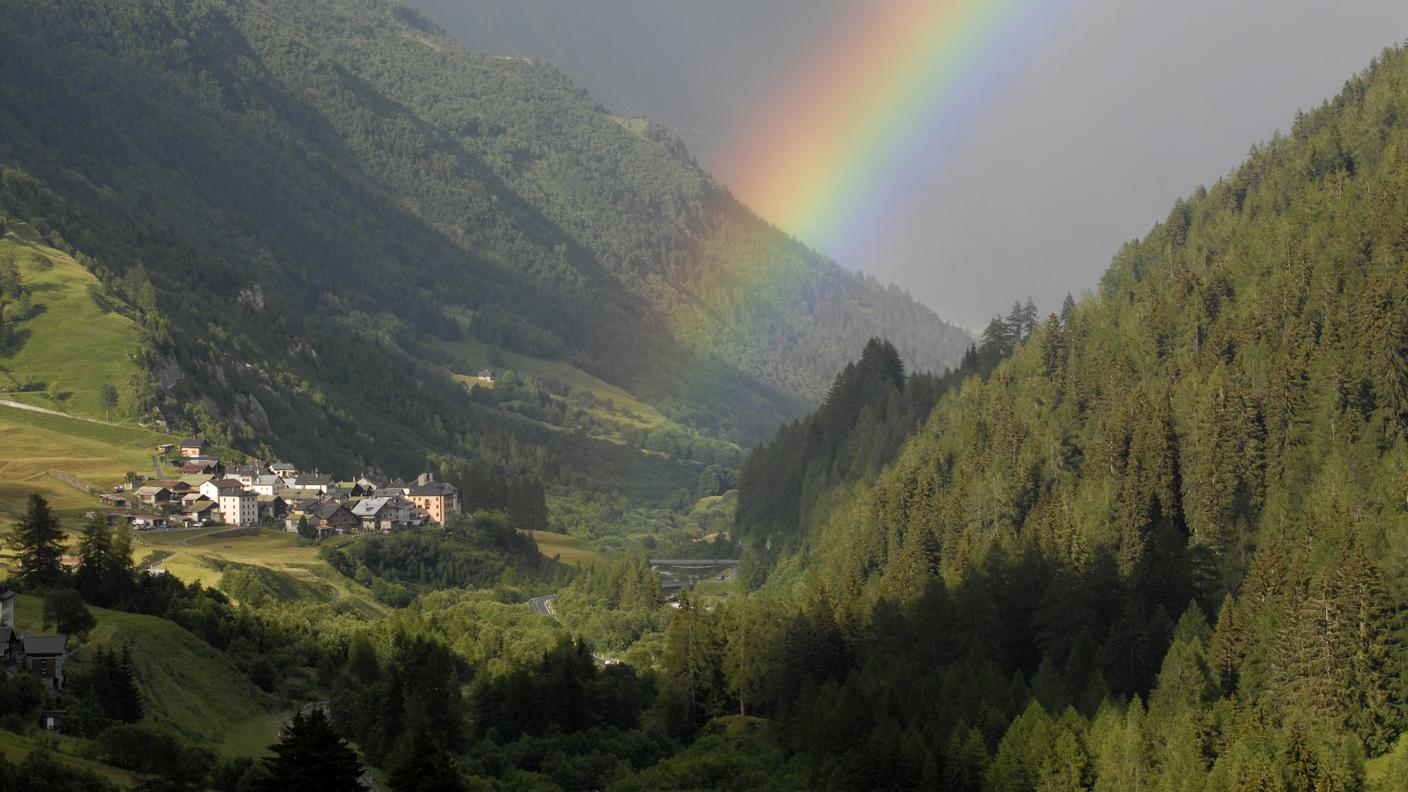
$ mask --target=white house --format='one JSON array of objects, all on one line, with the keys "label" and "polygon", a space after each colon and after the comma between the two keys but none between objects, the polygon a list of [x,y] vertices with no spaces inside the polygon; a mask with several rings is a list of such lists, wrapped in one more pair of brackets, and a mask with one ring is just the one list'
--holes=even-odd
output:
[{"label": "white house", "polygon": [[268,474],[270,475],[261,475],[254,478],[249,486],[257,495],[269,496],[271,497],[279,494],[288,488],[283,479],[276,475]]},{"label": "white house", "polygon": [[217,509],[226,525],[251,526],[258,524],[258,507],[257,494],[244,488],[236,479],[222,479],[203,483],[200,489],[201,493],[215,502]]}]

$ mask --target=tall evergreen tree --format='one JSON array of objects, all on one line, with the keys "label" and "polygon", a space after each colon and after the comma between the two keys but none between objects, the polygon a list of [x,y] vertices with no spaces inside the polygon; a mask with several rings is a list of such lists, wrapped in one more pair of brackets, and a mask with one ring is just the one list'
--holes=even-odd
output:
[{"label": "tall evergreen tree", "polygon": [[315,707],[305,712],[296,712],[281,732],[280,741],[269,748],[273,755],[263,761],[264,777],[259,788],[271,792],[361,792],[363,788],[358,780],[363,770],[355,753],[336,730],[321,707]]},{"label": "tall evergreen tree", "polygon": [[62,581],[64,573],[61,563],[64,534],[47,501],[39,494],[30,494],[26,511],[17,523],[11,535],[11,541],[16,553],[16,573],[21,583],[30,587],[40,587],[56,585]]}]

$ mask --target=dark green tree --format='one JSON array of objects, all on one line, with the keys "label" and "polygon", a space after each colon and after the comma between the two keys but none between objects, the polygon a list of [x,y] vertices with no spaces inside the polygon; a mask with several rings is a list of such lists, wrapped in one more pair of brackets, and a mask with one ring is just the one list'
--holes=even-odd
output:
[{"label": "dark green tree", "polygon": [[85,604],[78,592],[72,589],[54,589],[46,592],[43,599],[43,622],[45,629],[52,627],[80,643],[85,640],[88,633],[96,624],[96,620]]},{"label": "dark green tree", "polygon": [[264,760],[263,766],[266,776],[258,788],[272,792],[361,792],[362,786],[358,780],[363,770],[355,753],[333,726],[323,708],[315,707],[305,712],[296,712],[281,732],[280,741],[269,748],[274,755]]},{"label": "dark green tree", "polygon": [[56,585],[63,581],[64,573],[61,563],[64,534],[47,501],[39,494],[30,494],[26,511],[17,523],[11,535],[11,540],[16,556],[16,572],[21,584],[32,587],[42,587]]},{"label": "dark green tree", "polygon": [[105,418],[110,417],[110,412],[117,407],[119,399],[119,394],[115,387],[110,384],[104,384],[100,390],[100,402],[105,412]]}]

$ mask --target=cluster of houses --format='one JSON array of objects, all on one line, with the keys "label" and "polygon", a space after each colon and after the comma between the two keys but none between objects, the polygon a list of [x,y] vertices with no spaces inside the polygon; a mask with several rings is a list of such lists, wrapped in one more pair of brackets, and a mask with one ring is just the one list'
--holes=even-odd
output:
[{"label": "cluster of houses", "polygon": [[[64,666],[69,654],[68,638],[63,635],[23,635],[15,631],[14,624],[16,592],[4,583],[0,583],[0,665],[8,674],[23,670],[33,674],[45,686],[56,693],[62,691],[64,684]],[[52,732],[60,727],[63,714],[61,710],[46,710],[41,713],[41,727]]]},{"label": "cluster of houses", "polygon": [[335,534],[384,533],[431,525],[444,525],[461,511],[457,489],[424,473],[413,482],[399,480],[380,481],[364,476],[345,482],[317,471],[307,472],[290,463],[224,465],[218,457],[210,456],[207,441],[191,437],[179,443],[157,447],[164,453],[179,453],[180,477],[133,482],[101,497],[108,506],[149,511],[132,515],[131,524],[139,530],[214,525],[253,526],[274,524],[295,532],[304,524],[320,538]]}]

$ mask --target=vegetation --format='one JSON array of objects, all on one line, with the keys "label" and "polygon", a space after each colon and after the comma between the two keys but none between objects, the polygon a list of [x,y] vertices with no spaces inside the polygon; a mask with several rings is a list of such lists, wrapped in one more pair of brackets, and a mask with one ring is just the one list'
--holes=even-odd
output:
[{"label": "vegetation", "polygon": [[[118,414],[157,418],[243,451],[351,471],[419,469],[428,452],[551,483],[626,494],[636,504],[657,505],[711,463],[736,464],[738,449],[807,407],[859,342],[883,333],[928,369],[954,362],[968,338],[898,291],[842,270],[754,217],[697,167],[669,131],[626,129],[563,76],[544,64],[466,53],[437,28],[381,0],[134,6],[51,1],[0,5],[0,41],[11,76],[0,93],[0,224],[27,245],[56,250],[92,273],[90,306],[105,306],[141,339],[103,358],[146,370],[137,382],[111,371],[73,388],[86,413],[105,416],[104,384],[119,390]],[[473,396],[460,382],[479,366],[519,368],[525,373]],[[609,404],[601,386],[618,389],[645,409]],[[19,354],[42,354],[37,331]],[[550,363],[571,377],[539,376]]]},{"label": "vegetation", "polygon": [[[776,558],[766,591],[799,591],[812,602],[787,616],[770,649],[780,660],[774,697],[757,696],[748,708],[781,722],[784,746],[809,761],[809,783],[824,788],[1164,788],[1259,789],[1364,788],[1367,758],[1390,752],[1407,728],[1404,521],[1408,291],[1403,261],[1405,128],[1398,118],[1408,80],[1408,54],[1394,49],[1345,86],[1343,93],[1261,147],[1230,177],[1177,203],[1164,223],[1117,255],[1097,294],[1035,324],[1024,305],[988,329],[984,344],[1007,356],[990,373],[953,386],[876,479],[858,478],[836,502],[796,524],[789,512],[817,502],[805,490],[789,489],[778,520],[755,518],[776,482],[749,476],[766,457],[745,463],[738,524],[757,553],[795,524],[802,539]],[[705,717],[726,711],[724,654],[699,650],[681,667],[681,705]],[[690,646],[725,646],[735,631],[721,615],[694,614],[711,640]],[[900,382],[872,370],[869,410]],[[886,438],[873,427],[856,444]]]},{"label": "vegetation", "polygon": [[[365,767],[404,789],[494,789],[1397,790],[1408,766],[1408,236],[1408,52],[1392,50],[1224,180],[1177,203],[1163,224],[1119,252],[1096,293],[1044,318],[1020,301],[943,375],[907,372],[902,361],[933,325],[893,345],[855,311],[879,301],[900,319],[909,303],[835,271],[758,224],[693,167],[664,130],[617,124],[546,66],[463,54],[412,10],[373,2],[65,6],[4,8],[0,156],[36,174],[0,171],[0,198],[8,244],[69,251],[56,228],[79,238],[104,301],[141,331],[146,367],[180,373],[135,402],[254,450],[265,435],[360,465],[426,466],[462,488],[477,514],[443,530],[310,543],[293,533],[204,531],[133,537],[95,522],[71,538],[41,495],[28,499],[13,536],[22,633],[52,622],[84,642],[72,660],[69,736],[47,751],[26,733],[53,697],[26,672],[0,681],[1,748],[0,786],[102,789],[109,779],[156,788],[351,788]],[[150,446],[141,429],[26,411],[9,438],[63,438],[74,449]],[[784,427],[738,464],[736,446],[791,409],[841,342],[876,336],[810,415]],[[720,558],[742,551],[741,585],[711,580],[670,602],[649,557]],[[0,300],[10,349],[42,319],[37,273],[0,266]],[[776,282],[742,264],[738,284],[714,282],[722,262],[775,257]],[[492,388],[460,385],[479,353],[501,373]],[[157,553],[165,574],[137,570],[132,553]],[[177,410],[223,380],[212,406]],[[524,604],[556,590],[551,617]],[[175,305],[173,283],[207,279]],[[99,382],[88,410],[111,409]],[[581,377],[551,382],[548,363]]]}]

